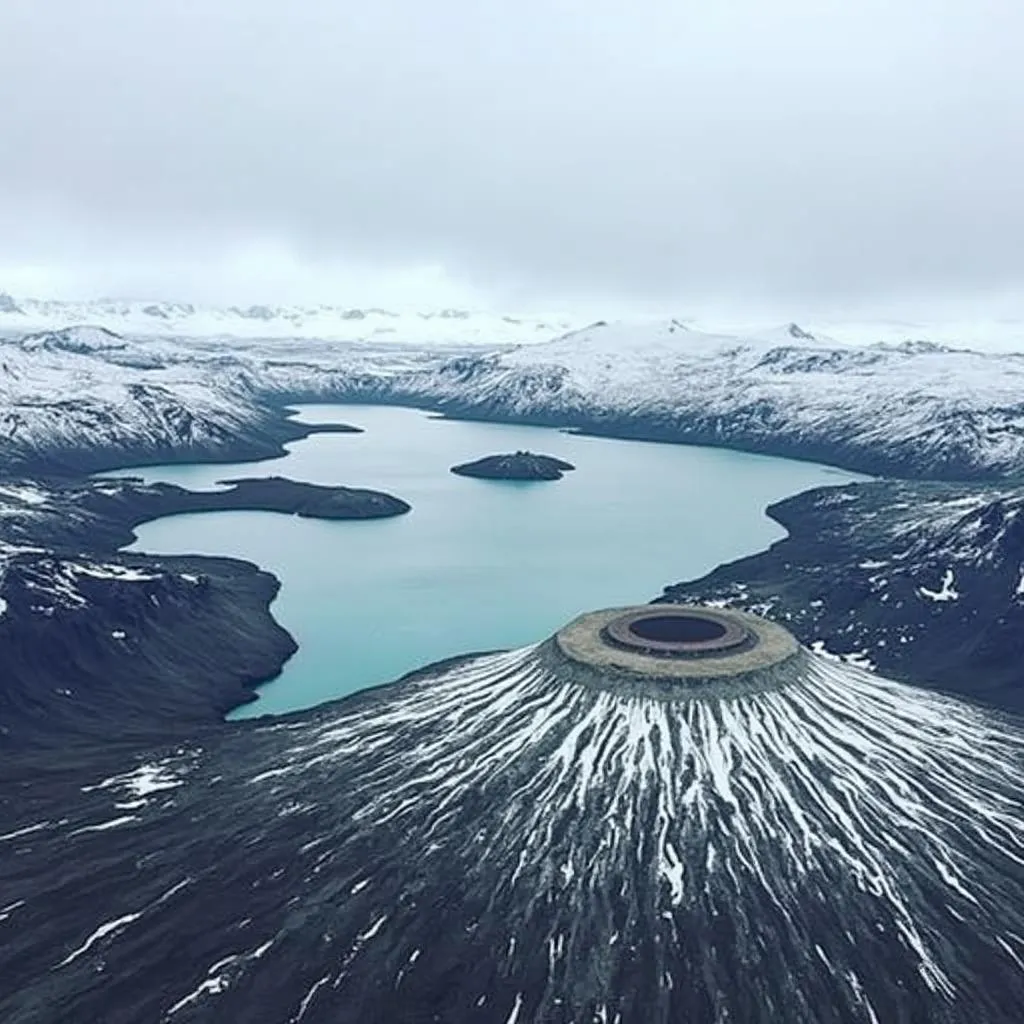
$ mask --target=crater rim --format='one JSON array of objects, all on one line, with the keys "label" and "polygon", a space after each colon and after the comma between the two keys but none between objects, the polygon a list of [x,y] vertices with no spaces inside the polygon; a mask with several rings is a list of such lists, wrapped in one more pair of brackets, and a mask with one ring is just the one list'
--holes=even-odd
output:
[{"label": "crater rim", "polygon": [[557,632],[552,639],[558,654],[578,665],[614,675],[624,673],[669,684],[676,682],[689,686],[764,672],[797,656],[801,649],[794,636],[783,626],[747,612],[727,608],[664,603],[606,609],[582,614]]}]

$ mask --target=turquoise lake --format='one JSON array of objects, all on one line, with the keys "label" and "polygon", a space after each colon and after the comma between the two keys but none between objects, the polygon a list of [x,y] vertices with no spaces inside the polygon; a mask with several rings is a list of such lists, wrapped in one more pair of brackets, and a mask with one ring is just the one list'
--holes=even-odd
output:
[{"label": "turquoise lake", "polygon": [[[426,663],[461,653],[522,645],[542,639],[581,611],[650,601],[668,584],[702,575],[720,563],[762,550],[784,533],[763,511],[769,503],[809,488],[863,479],[831,467],[714,449],[574,436],[551,429],[437,419],[416,410],[377,406],[317,405],[298,409],[303,422],[350,423],[366,430],[361,434],[319,434],[291,445],[287,457],[254,463],[150,467],[118,473],[205,490],[230,477],[282,475],[303,481],[380,489],[411,503],[411,513],[391,520],[320,522],[269,513],[223,512],[171,517],[142,526],[131,549],[153,553],[227,555],[254,561],[282,579],[273,614],[295,637],[300,647],[278,678],[259,688],[259,700],[233,713],[236,718],[303,708],[389,680]],[[463,478],[449,473],[451,465],[519,448],[564,458],[578,467],[557,482],[514,483]]]}]

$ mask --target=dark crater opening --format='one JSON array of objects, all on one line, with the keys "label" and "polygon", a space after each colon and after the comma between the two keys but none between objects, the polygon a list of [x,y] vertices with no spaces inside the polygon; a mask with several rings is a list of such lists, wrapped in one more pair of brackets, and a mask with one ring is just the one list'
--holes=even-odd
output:
[{"label": "dark crater opening", "polygon": [[602,631],[603,640],[612,645],[646,654],[664,657],[693,657],[720,656],[737,652],[756,646],[757,638],[737,617],[723,611],[698,609],[665,610],[655,611],[629,612],[609,622]]},{"label": "dark crater opening", "polygon": [[641,639],[667,643],[679,643],[683,644],[700,643],[716,640],[725,636],[727,629],[723,623],[708,618],[682,615],[639,617],[628,624],[629,631]]}]

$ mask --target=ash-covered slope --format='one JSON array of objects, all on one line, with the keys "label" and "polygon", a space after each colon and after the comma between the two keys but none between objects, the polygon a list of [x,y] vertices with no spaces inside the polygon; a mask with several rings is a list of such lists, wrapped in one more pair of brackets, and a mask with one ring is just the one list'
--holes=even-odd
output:
[{"label": "ash-covered slope", "polygon": [[168,515],[232,509],[273,511],[320,519],[361,519],[404,514],[409,505],[382,492],[307,484],[274,477],[267,479],[234,481],[223,490],[196,492],[165,484],[147,485],[132,479],[65,481],[18,480],[0,483],[0,751],[7,757],[13,750],[46,747],[64,757],[69,746],[137,737],[195,736],[201,730],[219,725],[224,712],[255,697],[250,686],[274,676],[297,645],[271,615],[268,607],[278,591],[278,580],[247,562],[203,557],[170,558],[120,552],[140,523]]},{"label": "ash-covered slope", "polygon": [[57,768],[21,755],[0,765],[0,936],[0,1015],[7,1024],[101,1020],[108,1024],[241,1020],[255,1024],[424,1021],[533,1022],[906,1022],[1017,1024],[1024,995],[1024,725],[789,648],[767,669],[677,683],[579,663],[557,639],[538,647],[454,663],[314,712],[232,728],[194,743],[125,756],[108,748],[75,752],[73,763]]},{"label": "ash-covered slope", "polygon": [[860,347],[819,340],[793,325],[780,338],[710,335],[671,321],[658,324],[600,323],[544,345],[531,345],[500,354],[460,356],[403,381],[404,399],[426,403],[455,415],[507,419],[570,427],[617,436],[727,446],[828,462],[867,472],[913,477],[966,479],[1024,472],[1024,356],[960,351],[924,342]]}]

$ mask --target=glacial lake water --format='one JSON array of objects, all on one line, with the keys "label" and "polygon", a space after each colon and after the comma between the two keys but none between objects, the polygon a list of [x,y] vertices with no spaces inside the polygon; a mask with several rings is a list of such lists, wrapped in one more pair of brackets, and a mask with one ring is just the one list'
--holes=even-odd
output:
[{"label": "glacial lake water", "polygon": [[[222,512],[173,516],[141,526],[132,549],[151,553],[226,555],[246,559],[274,572],[283,583],[272,612],[297,640],[299,649],[278,678],[259,688],[260,699],[234,712],[237,718],[306,707],[393,679],[418,666],[461,653],[517,646],[540,640],[582,611],[651,601],[665,585],[702,575],[720,563],[762,550],[784,533],[763,511],[769,503],[815,486],[836,485],[862,478],[830,467],[714,449],[575,436],[552,429],[438,419],[411,409],[354,405],[301,406],[297,415],[303,422],[350,423],[366,430],[361,434],[320,434],[292,444],[285,458],[229,465],[169,465],[119,472],[205,490],[231,477],[282,475],[302,481],[379,489],[401,497],[414,507],[409,514],[389,520],[322,522],[270,513]],[[450,474],[451,465],[518,448],[553,455],[578,466],[558,482],[526,483],[475,480]]]}]

